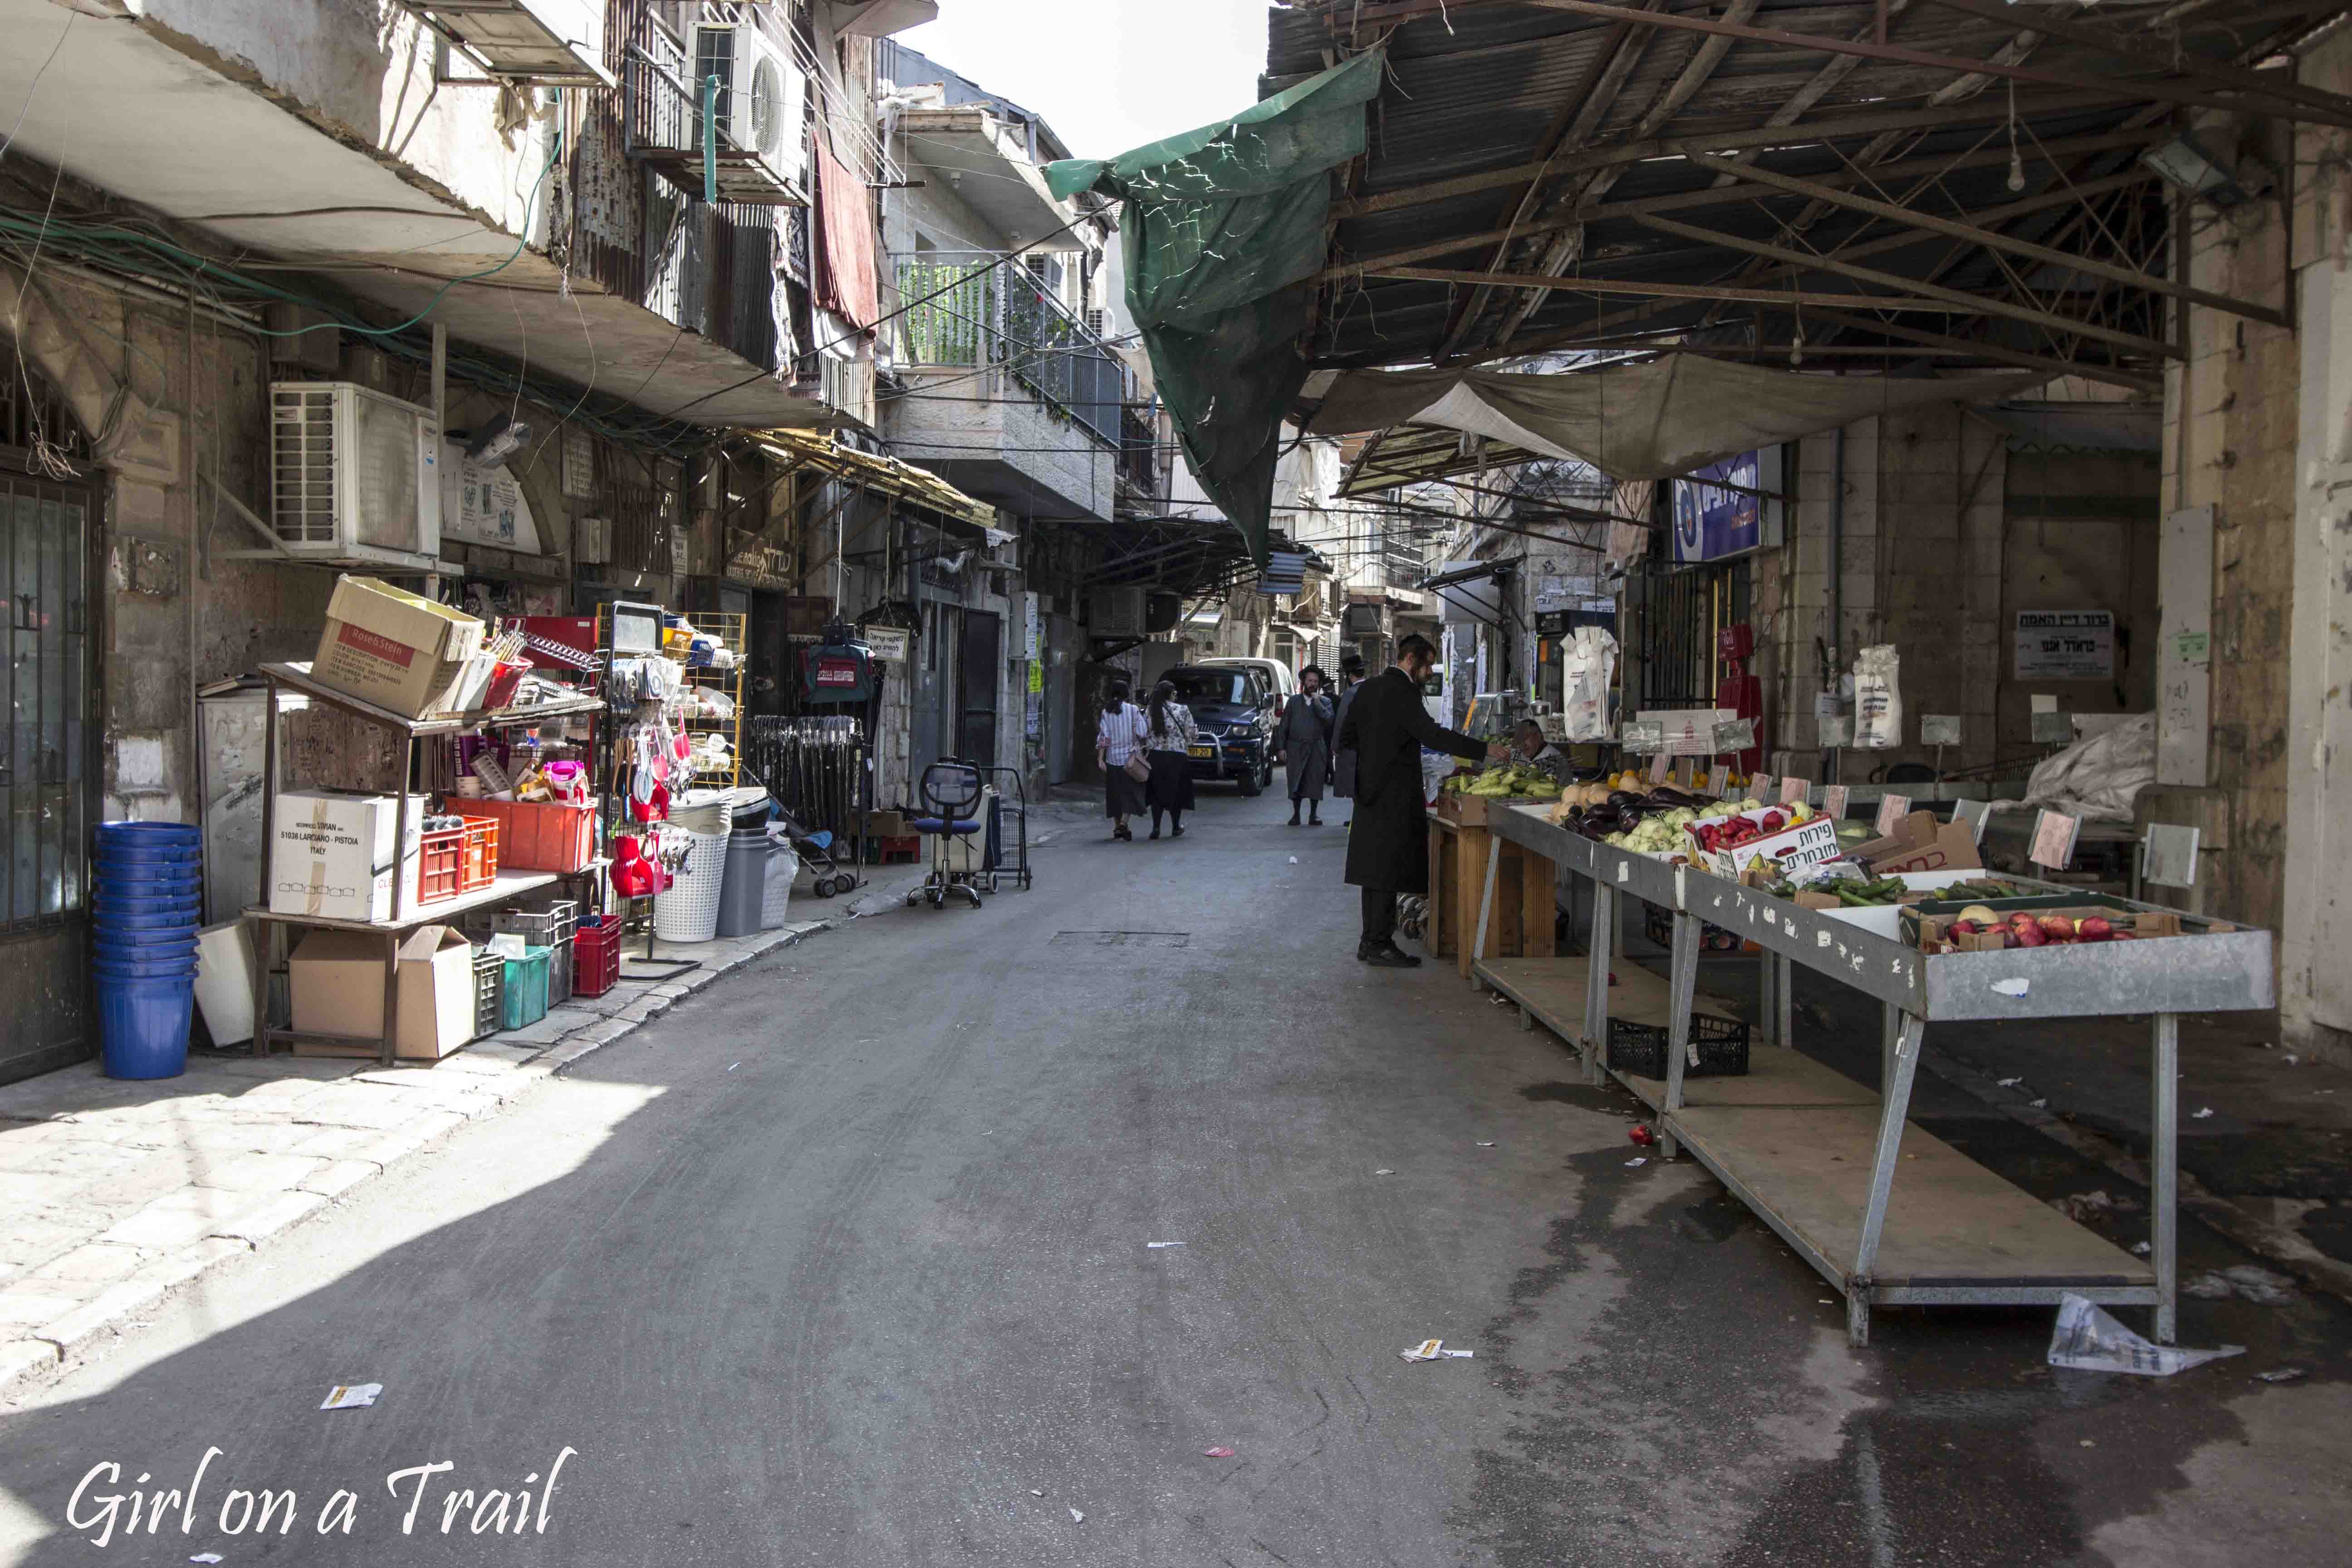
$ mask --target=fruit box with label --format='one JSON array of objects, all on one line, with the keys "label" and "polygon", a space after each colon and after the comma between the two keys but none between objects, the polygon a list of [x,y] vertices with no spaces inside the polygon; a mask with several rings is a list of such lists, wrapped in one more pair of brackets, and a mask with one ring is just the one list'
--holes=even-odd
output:
[{"label": "fruit box with label", "polygon": [[1966,823],[1940,821],[1932,811],[1917,809],[1898,819],[1889,834],[1859,846],[1852,852],[1879,876],[1898,873],[1982,868],[1972,830]]},{"label": "fruit box with label", "polygon": [[[1900,937],[1904,943],[1924,952],[1995,951],[2008,948],[2099,943],[2235,931],[2231,922],[2205,921],[2167,910],[2146,910],[2105,895],[2069,893],[1963,903],[1934,900],[1902,910]],[[1971,909],[1992,915],[1990,921],[1967,915]]]},{"label": "fruit box with label", "polygon": [[319,683],[404,717],[420,719],[463,709],[486,683],[493,662],[481,653],[485,629],[481,620],[436,602],[373,580],[345,575],[338,578],[310,674]]},{"label": "fruit box with label", "polygon": [[[1716,875],[1738,881],[1748,866],[1760,859],[1790,868],[1815,864],[1836,858],[1839,853],[1833,821],[1815,814],[1801,823],[1792,823],[1787,807],[1772,806],[1740,814],[1715,824],[1688,824],[1685,830],[1698,864]],[[1724,826],[1735,821],[1754,824],[1757,836],[1708,848],[1696,830],[1701,826]]]}]

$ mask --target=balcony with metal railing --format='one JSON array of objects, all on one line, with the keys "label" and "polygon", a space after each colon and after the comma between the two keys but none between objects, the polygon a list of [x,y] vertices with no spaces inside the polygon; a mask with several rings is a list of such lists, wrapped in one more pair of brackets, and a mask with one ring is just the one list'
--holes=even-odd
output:
[{"label": "balcony with metal railing", "polygon": [[929,251],[892,258],[899,300],[914,302],[901,318],[901,341],[908,361],[916,367],[993,367],[1115,452],[1126,447],[1123,414],[1132,394],[1132,374],[1105,340],[1065,307],[1023,259],[982,252]]}]

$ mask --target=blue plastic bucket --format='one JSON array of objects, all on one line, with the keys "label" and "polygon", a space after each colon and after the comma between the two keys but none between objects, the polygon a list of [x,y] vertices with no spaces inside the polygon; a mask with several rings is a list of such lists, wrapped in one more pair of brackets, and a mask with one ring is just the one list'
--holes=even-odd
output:
[{"label": "blue plastic bucket", "polygon": [[133,905],[93,907],[93,923],[98,930],[146,931],[171,929],[194,930],[201,921],[192,900],[186,905],[166,905],[152,908]]},{"label": "blue plastic bucket", "polygon": [[150,1080],[184,1074],[194,1002],[194,984],[185,977],[139,978],[102,977],[98,987],[102,1068],[108,1078]]},{"label": "blue plastic bucket", "polygon": [[201,830],[196,825],[125,820],[100,822],[93,829],[95,840],[101,845],[111,843],[193,843],[200,841]]},{"label": "blue plastic bucket", "polygon": [[197,942],[194,927],[176,926],[146,930],[111,930],[100,928],[93,931],[93,952],[101,959],[115,953],[142,957],[153,956],[158,949],[176,949],[193,953]]},{"label": "blue plastic bucket", "polygon": [[149,861],[116,862],[100,856],[95,865],[95,874],[99,882],[135,886],[161,884],[201,884],[203,868],[197,863],[157,860]]},{"label": "blue plastic bucket", "polygon": [[194,952],[178,952],[167,950],[152,959],[129,956],[121,952],[94,955],[91,965],[92,973],[103,978],[109,976],[145,977],[167,974],[193,975],[199,966]]},{"label": "blue plastic bucket", "polygon": [[139,842],[111,843],[101,840],[96,847],[95,858],[100,864],[163,864],[184,865],[199,863],[202,857],[201,846],[194,843],[146,843]]}]

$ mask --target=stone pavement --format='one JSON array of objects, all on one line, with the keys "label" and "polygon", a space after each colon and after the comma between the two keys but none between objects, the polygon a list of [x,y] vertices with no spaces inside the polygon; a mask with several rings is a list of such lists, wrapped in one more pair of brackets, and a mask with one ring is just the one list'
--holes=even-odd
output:
[{"label": "stone pavement", "polygon": [[[0,1393],[134,1323],[168,1292],[261,1244],[469,1120],[483,1117],[565,1064],[604,1046],[753,957],[835,925],[830,918],[682,949],[657,943],[656,962],[674,952],[702,965],[667,983],[624,981],[608,994],[556,1006],[541,1023],[479,1040],[430,1067],[378,1068],[373,1061],[301,1057],[198,1056],[182,1078],[140,1082],[109,1080],[93,1062],[0,1088]],[[624,970],[644,952],[633,942]]]}]

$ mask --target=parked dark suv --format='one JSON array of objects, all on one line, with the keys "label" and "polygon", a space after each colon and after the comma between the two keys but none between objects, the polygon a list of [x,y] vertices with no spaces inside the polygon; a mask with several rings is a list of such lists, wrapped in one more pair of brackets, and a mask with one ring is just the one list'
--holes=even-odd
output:
[{"label": "parked dark suv", "polygon": [[1200,731],[1200,740],[1190,753],[1190,772],[1196,780],[1235,782],[1244,795],[1255,795],[1271,782],[1275,700],[1263,675],[1245,667],[1197,665],[1171,667],[1162,677],[1175,685],[1178,700],[1189,707]]}]

